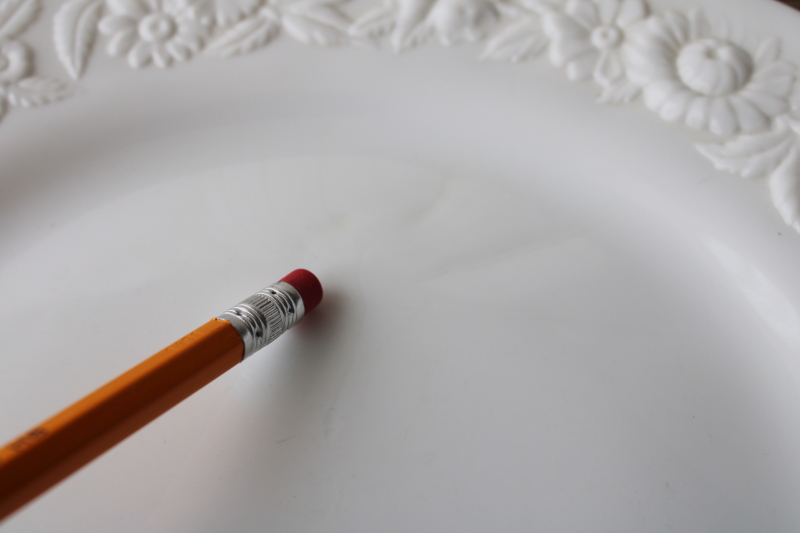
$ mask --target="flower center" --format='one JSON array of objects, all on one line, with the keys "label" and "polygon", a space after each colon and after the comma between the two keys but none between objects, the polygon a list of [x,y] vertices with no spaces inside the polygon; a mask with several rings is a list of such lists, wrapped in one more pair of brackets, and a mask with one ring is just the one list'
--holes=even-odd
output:
[{"label": "flower center", "polygon": [[622,39],[622,32],[615,26],[601,26],[594,29],[591,34],[591,43],[597,48],[602,50],[615,47],[621,43]]},{"label": "flower center", "polygon": [[176,27],[174,20],[170,17],[161,13],[151,13],[143,18],[139,23],[138,29],[140,37],[145,41],[152,42],[162,42],[167,40],[175,33]]},{"label": "flower center", "polygon": [[718,96],[729,94],[737,91],[746,85],[750,79],[753,72],[754,66],[751,56],[741,48],[732,43],[713,38],[708,38],[690,43],[682,49],[677,58],[676,63],[678,74],[683,83],[691,89],[703,95]]}]

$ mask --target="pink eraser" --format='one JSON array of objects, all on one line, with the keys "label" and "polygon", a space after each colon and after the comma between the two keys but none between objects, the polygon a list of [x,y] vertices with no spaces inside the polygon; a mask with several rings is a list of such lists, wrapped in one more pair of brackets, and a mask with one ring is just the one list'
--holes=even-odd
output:
[{"label": "pink eraser", "polygon": [[320,302],[323,296],[323,292],[321,284],[317,277],[309,271],[304,269],[297,269],[292,272],[279,281],[290,284],[300,295],[302,299],[306,314],[315,308]]}]

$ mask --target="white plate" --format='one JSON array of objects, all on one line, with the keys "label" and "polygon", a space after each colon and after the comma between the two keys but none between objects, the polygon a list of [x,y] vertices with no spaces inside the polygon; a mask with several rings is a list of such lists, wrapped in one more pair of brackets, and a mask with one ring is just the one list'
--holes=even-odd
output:
[{"label": "white plate", "polygon": [[[564,16],[473,1],[462,25],[457,2],[440,0],[427,19],[435,34],[428,43],[400,54],[352,46],[328,49],[300,44],[291,38],[346,39],[347,22],[375,8],[368,4],[282,4],[226,28],[282,33],[261,51],[221,60],[196,56],[169,69],[135,68],[106,54],[109,36],[94,35],[102,5],[73,0],[44,6],[33,24],[5,31],[34,50],[29,75],[64,79],[81,74],[64,100],[34,111],[11,105],[0,127],[0,340],[0,439],[8,440],[290,270],[301,266],[319,274],[326,291],[322,306],[268,349],[239,366],[14,516],[3,526],[7,532],[438,531],[797,531],[800,526],[800,238],[793,229],[795,133],[785,130],[790,96],[774,96],[776,136],[732,134],[722,138],[663,121],[638,99],[627,105],[598,105],[598,83],[572,83],[550,63],[579,40]],[[726,21],[737,48],[709,67],[696,47],[685,54],[682,68],[728,104],[777,60],[800,64],[800,15],[774,2],[709,0],[703,3],[712,34]],[[545,37],[551,49],[529,63],[476,62],[488,39],[491,57],[535,43]],[[650,2],[651,12],[680,30],[695,2]],[[767,180],[745,180],[715,169],[693,143],[728,143],[704,152],[718,165],[741,171],[764,162]],[[757,120],[740,109],[710,110],[704,118],[758,130]],[[670,95],[666,112],[651,94],[649,104],[667,117],[701,98]],[[400,2],[400,9],[373,13],[378,21],[409,18],[414,3]],[[23,23],[31,1],[2,0]],[[461,36],[483,42],[449,49],[435,42]],[[67,84],[39,85],[45,96],[60,97]],[[759,45],[774,36],[786,51],[779,56]],[[646,62],[632,77],[658,76]],[[412,33],[396,29],[389,38],[400,44]],[[362,42],[367,22],[349,29]],[[695,35],[674,46],[684,52]],[[564,67],[579,75],[587,65]]]}]

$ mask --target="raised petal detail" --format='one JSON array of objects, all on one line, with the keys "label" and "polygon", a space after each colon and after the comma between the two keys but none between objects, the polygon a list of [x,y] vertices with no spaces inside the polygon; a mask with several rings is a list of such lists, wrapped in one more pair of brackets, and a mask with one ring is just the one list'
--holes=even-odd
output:
[{"label": "raised petal detail", "polygon": [[194,53],[199,52],[202,48],[203,44],[203,40],[198,36],[191,33],[188,32],[184,33],[179,33],[173,40],[177,43],[184,45]]},{"label": "raised petal detail", "polygon": [[[784,173],[783,179],[772,178],[773,195],[780,184],[778,208],[800,232],[800,146],[797,135],[800,131],[800,93],[796,67],[781,59],[780,41],[772,38],[756,46],[751,42],[739,42],[716,24],[710,25],[699,10],[683,13],[671,11],[649,17],[647,0],[385,0],[385,6],[368,17],[366,28],[359,28],[340,7],[344,0],[66,0],[54,25],[59,58],[72,76],[78,78],[98,32],[109,35],[108,54],[126,57],[131,67],[140,68],[151,62],[162,69],[176,61],[186,61],[202,49],[208,39],[218,56],[244,53],[268,43],[280,30],[305,43],[329,45],[381,37],[393,33],[392,42],[398,50],[437,36],[445,44],[477,41],[491,35],[501,17],[518,18],[492,38],[483,57],[514,61],[532,57],[549,47],[552,64],[564,67],[570,80],[593,78],[603,88],[599,101],[609,103],[630,102],[642,91],[645,105],[666,121],[678,122],[728,138],[719,142],[717,151],[707,147],[700,150],[718,167],[747,176]],[[17,34],[6,33],[0,56],[0,109],[5,103],[25,107],[60,98],[64,82],[31,77],[33,64]],[[38,4],[40,0],[0,0],[10,4]],[[201,12],[199,4],[213,7],[211,14]],[[13,27],[27,26],[28,21],[12,23]],[[792,212],[781,206],[792,201]]]},{"label": "raised petal detail", "polygon": [[568,0],[565,8],[565,12],[586,30],[589,31],[600,24],[600,17],[596,6],[591,0]]},{"label": "raised petal detail", "polygon": [[[792,88],[794,81],[793,77],[786,79],[768,80],[762,81],[760,80],[751,82],[742,92],[749,94],[768,94],[781,100],[784,100],[790,97]],[[781,105],[776,113],[783,113],[788,106]]]},{"label": "raised petal detail", "polygon": [[690,127],[697,129],[704,129],[708,127],[710,111],[712,100],[709,98],[695,98],[690,104],[685,117],[685,123]]},{"label": "raised petal detail", "polygon": [[141,68],[149,64],[152,58],[152,46],[148,43],[141,41],[137,41],[127,55],[129,65],[133,68]]},{"label": "raised petal detail", "polygon": [[749,85],[751,89],[763,92],[768,92],[772,94],[785,97],[789,97],[795,81],[795,77],[791,69],[781,63],[775,63],[755,73]]},{"label": "raised petal detail", "polygon": [[605,87],[609,86],[622,79],[625,74],[624,66],[617,50],[604,50],[601,55],[594,70],[594,79],[601,85]]},{"label": "raised petal detail", "polygon": [[746,133],[755,133],[767,129],[770,125],[770,118],[754,105],[745,99],[739,96],[732,96],[729,101],[734,110],[737,117],[740,130]]},{"label": "raised petal detail", "polygon": [[518,22],[507,27],[488,42],[481,59],[491,59],[503,61],[519,62],[539,55],[548,45],[549,41],[544,34],[539,21],[532,17],[526,17]]},{"label": "raised petal detail", "polygon": [[124,56],[129,52],[135,43],[137,38],[137,34],[135,29],[129,29],[127,30],[121,31],[113,35],[109,41],[107,47],[107,52],[113,56]]},{"label": "raised petal detail", "polygon": [[709,31],[709,33],[723,39],[729,39],[731,32],[729,26],[725,20],[716,20]]},{"label": "raised petal detail", "polygon": [[672,11],[648,18],[645,23],[635,24],[626,32],[626,41],[623,52],[626,74],[629,80],[643,87],[644,101],[648,108],[658,111],[665,120],[676,120],[683,116],[687,125],[694,128],[707,128],[717,135],[728,136],[740,131],[755,133],[769,127],[772,118],[788,110],[790,93],[795,84],[795,69],[779,59],[778,44],[762,45],[755,59],[751,49],[721,37],[711,29],[699,11],[693,11],[689,16]]},{"label": "raised petal detail", "polygon": [[598,99],[598,103],[613,104],[629,103],[632,101],[639,95],[641,91],[639,87],[625,80],[622,81],[604,88]]},{"label": "raised petal detail", "polygon": [[609,25],[615,22],[620,6],[620,0],[597,0],[598,15],[601,23],[605,25]]},{"label": "raised petal detail", "polygon": [[761,43],[755,56],[755,62],[760,67],[764,67],[772,63],[777,61],[780,55],[780,41],[774,38],[771,38]]},{"label": "raised petal detail", "polygon": [[678,82],[671,79],[662,79],[650,83],[643,87],[643,94],[645,105],[652,110],[658,110],[666,99],[670,98],[674,94],[680,91],[687,90]]},{"label": "raised petal detail", "polygon": [[542,16],[542,28],[549,37],[553,39],[585,39],[588,43],[589,35],[589,31],[566,14],[554,12],[550,12]]},{"label": "raised petal detail", "polygon": [[592,75],[595,63],[599,54],[596,50],[590,50],[590,51],[581,56],[578,57],[568,63],[566,69],[567,77],[571,80],[576,81],[589,79]]},{"label": "raised petal detail", "polygon": [[446,45],[453,45],[468,42],[476,42],[484,39],[494,27],[499,19],[500,13],[494,3],[490,0],[438,0],[428,16],[428,21],[435,31],[440,41]]},{"label": "raised petal detail", "polygon": [[773,95],[767,92],[755,91],[748,87],[739,94],[748,100],[758,107],[763,112],[767,115],[773,117],[788,111],[789,105],[787,100]]},{"label": "raised petal detail", "polygon": [[647,6],[643,0],[622,0],[618,14],[616,18],[616,22],[621,28],[626,28],[635,22],[645,19],[648,14]]},{"label": "raised petal detail", "polygon": [[671,53],[677,54],[684,42],[673,33],[673,27],[669,24],[665,18],[659,17],[650,17],[646,23],[646,27],[650,34],[644,33],[643,37],[647,39],[656,39],[660,41],[665,45],[668,46]]},{"label": "raised petal detail", "polygon": [[676,122],[683,119],[694,99],[703,98],[687,90],[679,90],[663,101],[659,109],[659,116],[664,120],[668,122]]},{"label": "raised petal detail", "polygon": [[710,25],[704,14],[700,9],[695,8],[690,11],[688,15],[689,27],[689,31],[688,40],[694,40],[701,39],[710,36],[712,33]]},{"label": "raised petal detail", "polygon": [[153,61],[156,66],[160,68],[165,68],[169,66],[172,62],[172,57],[163,44],[159,43],[152,46],[152,55]]},{"label": "raised petal detail", "polygon": [[686,16],[681,13],[674,11],[669,11],[663,15],[664,24],[665,22],[669,33],[677,44],[681,46],[689,40],[690,40],[691,30],[690,23]]},{"label": "raised petal detail", "polygon": [[626,65],[626,72],[631,81],[639,85],[645,85],[655,79],[675,77],[675,64],[673,54],[656,52],[640,47],[634,47],[632,46],[623,48],[623,58]]},{"label": "raised petal detail", "polygon": [[589,39],[589,32],[579,25],[571,18],[562,14],[552,14],[543,18],[543,29],[552,40],[549,50],[549,56],[552,63],[558,67],[562,67],[574,58],[594,49]]},{"label": "raised petal detail", "polygon": [[732,106],[727,98],[721,97],[712,100],[709,118],[709,128],[711,132],[719,136],[727,137],[737,133],[739,129],[737,117]]},{"label": "raised petal detail", "polygon": [[186,46],[174,40],[166,43],[165,47],[170,54],[175,60],[184,62],[191,58],[192,53],[190,49]]}]

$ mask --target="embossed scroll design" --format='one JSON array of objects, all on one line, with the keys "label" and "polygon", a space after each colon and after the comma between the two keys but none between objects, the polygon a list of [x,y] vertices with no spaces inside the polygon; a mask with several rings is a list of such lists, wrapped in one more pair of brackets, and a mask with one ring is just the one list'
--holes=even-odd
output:
[{"label": "embossed scroll design", "polygon": [[[102,35],[107,53],[125,60],[131,68],[166,67],[202,54],[225,57],[249,53],[267,45],[282,32],[303,43],[323,46],[387,44],[398,53],[435,39],[444,45],[485,42],[480,59],[518,63],[544,55],[571,80],[589,80],[597,86],[599,103],[625,104],[640,100],[666,122],[681,123],[698,132],[697,150],[719,169],[747,178],[765,178],[773,202],[785,222],[800,232],[800,89],[796,81],[796,67],[782,58],[778,39],[758,41],[734,37],[723,24],[710,24],[699,11],[654,13],[645,0],[385,0],[353,17],[344,10],[346,0],[66,0],[53,18],[56,55],[74,80],[84,73],[95,45]],[[38,14],[40,0],[0,0],[0,113],[10,106],[31,107],[60,99],[68,94],[68,83],[34,76],[31,50],[18,38]]]}]

